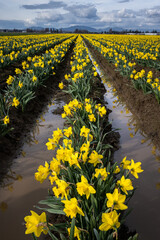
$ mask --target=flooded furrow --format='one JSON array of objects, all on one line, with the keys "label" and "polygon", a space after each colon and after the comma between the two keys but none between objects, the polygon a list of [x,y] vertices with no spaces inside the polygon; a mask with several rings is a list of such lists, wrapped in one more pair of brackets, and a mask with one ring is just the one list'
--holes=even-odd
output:
[{"label": "flooded furrow", "polygon": [[142,162],[142,168],[144,171],[139,177],[139,179],[133,179],[134,184],[137,188],[132,199],[130,200],[129,205],[130,208],[134,210],[130,213],[127,218],[127,224],[130,230],[136,230],[139,234],[139,239],[144,240],[158,239],[160,232],[159,224],[160,220],[160,207],[159,203],[160,195],[160,152],[156,148],[151,141],[146,135],[139,127],[139,123],[137,118],[129,110],[126,106],[116,95],[115,89],[111,87],[109,89],[110,84],[105,84],[107,92],[104,97],[107,102],[108,102],[107,107],[112,110],[109,116],[113,128],[119,128],[120,138],[120,149],[114,153],[114,161],[120,162],[126,155],[128,159],[133,159],[137,162]]},{"label": "flooded furrow", "polygon": [[[144,171],[139,177],[139,179],[133,179],[133,184],[137,188],[132,199],[130,200],[129,204],[129,208],[132,209],[126,220],[126,223],[130,231],[136,231],[139,235],[138,239],[143,240],[159,239],[160,233],[159,223],[160,221],[160,206],[159,202],[160,196],[160,151],[154,144],[155,141],[157,144],[157,139],[152,138],[148,135],[148,131],[144,131],[145,127],[141,127],[146,124],[144,124],[143,119],[141,119],[141,115],[136,115],[132,108],[133,106],[127,98],[125,100],[123,97],[123,92],[119,95],[120,91],[116,92],[115,86],[112,81],[108,79],[107,75],[103,67],[101,70],[101,64],[104,59],[99,59],[92,55],[92,51],[89,50],[92,61],[96,61],[99,65],[97,70],[103,82],[106,89],[106,92],[104,96],[104,99],[106,103],[106,107],[112,111],[109,115],[109,120],[111,123],[113,129],[118,129],[120,136],[120,148],[114,154],[114,161],[120,163],[126,155],[128,160],[133,159],[137,162],[142,162],[142,168]],[[148,127],[156,129],[156,125],[153,128],[148,121]],[[155,124],[158,122],[153,122],[152,125]],[[114,78],[114,83],[116,80]]]},{"label": "flooded furrow", "polygon": [[8,240],[13,239],[32,239],[31,235],[27,236],[23,233],[25,233],[24,217],[30,214],[30,209],[38,212],[37,208],[36,211],[33,206],[37,205],[38,201],[44,199],[47,195],[49,184],[47,181],[41,184],[35,180],[34,175],[39,165],[44,165],[44,161],[50,161],[53,156],[53,151],[48,151],[45,145],[49,137],[51,137],[53,131],[59,128],[63,128],[64,121],[60,115],[55,113],[62,108],[65,103],[61,100],[55,100],[53,99],[41,116],[38,120],[32,132],[31,132],[24,145],[21,154],[17,158],[13,160],[14,163],[3,180],[3,183],[0,189],[0,239]]},{"label": "flooded furrow", "polygon": [[44,162],[52,160],[53,156],[53,151],[48,151],[45,144],[48,142],[48,138],[52,138],[52,132],[58,128],[63,128],[64,122],[61,116],[63,106],[69,101],[69,96],[57,88],[59,83],[64,80],[64,75],[70,72],[70,61],[73,51],[74,43],[73,43],[64,58],[55,71],[56,75],[49,77],[45,84],[46,87],[39,88],[36,97],[27,107],[26,111],[23,113],[13,115],[15,124],[13,132],[10,137],[2,139],[0,142],[0,188],[0,239],[8,240],[13,239],[19,239],[23,240],[28,239],[32,239],[31,235],[25,235],[25,231],[26,229],[24,219],[25,215],[30,215],[30,210],[36,211],[38,213],[42,213],[33,207],[41,200],[45,199],[48,193],[48,189],[50,184],[46,181],[41,184],[35,180],[34,175],[40,164],[44,165]]}]

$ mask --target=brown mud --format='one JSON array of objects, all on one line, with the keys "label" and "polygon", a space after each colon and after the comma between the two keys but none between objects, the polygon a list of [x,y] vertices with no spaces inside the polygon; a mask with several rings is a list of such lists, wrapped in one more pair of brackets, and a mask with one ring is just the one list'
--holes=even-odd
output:
[{"label": "brown mud", "polygon": [[122,102],[125,102],[126,105],[129,110],[135,115],[138,120],[139,124],[139,127],[143,133],[147,135],[147,136],[159,150],[160,148],[160,106],[157,101],[153,94],[143,95],[145,94],[141,91],[143,90],[138,90],[133,87],[131,80],[130,80],[126,77],[122,76],[119,72],[116,71],[116,69],[113,64],[108,62],[86,39],[85,42],[91,53],[98,64],[99,65],[100,65],[104,75],[112,82],[112,85],[116,88],[117,92],[118,95]]}]

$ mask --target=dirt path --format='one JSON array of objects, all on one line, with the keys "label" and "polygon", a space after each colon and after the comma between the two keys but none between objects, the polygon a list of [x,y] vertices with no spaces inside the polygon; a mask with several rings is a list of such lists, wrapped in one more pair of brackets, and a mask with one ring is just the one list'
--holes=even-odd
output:
[{"label": "dirt path", "polygon": [[116,72],[115,69],[114,65],[110,63],[87,41],[85,41],[87,46],[97,62],[103,72],[104,75],[111,81],[113,85],[116,89],[119,96],[123,102],[125,102],[129,110],[138,118],[139,124],[140,129],[148,136],[156,147],[160,149],[160,106],[153,95],[144,95],[142,91],[134,89],[132,84],[130,80],[128,78],[120,76],[119,72]]}]

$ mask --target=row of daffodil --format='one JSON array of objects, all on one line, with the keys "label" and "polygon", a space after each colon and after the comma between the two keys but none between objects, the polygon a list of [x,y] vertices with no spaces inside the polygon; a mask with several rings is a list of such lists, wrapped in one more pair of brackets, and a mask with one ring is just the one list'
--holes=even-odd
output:
[{"label": "row of daffodil", "polygon": [[[2,45],[0,48],[4,50],[0,50],[0,68],[6,67],[7,66],[16,61],[20,61],[25,59],[29,56],[33,56],[39,52],[44,51],[52,47],[59,42],[59,43],[63,40],[61,39],[66,39],[69,37],[71,37],[71,34],[65,34],[61,35],[56,34],[54,35],[53,35],[46,37],[46,35],[41,35],[29,37],[15,37],[14,43],[13,40],[9,42],[9,46],[7,47]],[[17,41],[17,38],[19,39],[20,38],[20,41]],[[7,53],[4,52],[8,51],[7,52]]]},{"label": "row of daffodil", "polygon": [[[9,109],[12,107],[17,107],[15,108],[21,107],[23,111],[25,107],[28,102],[35,97],[35,93],[38,86],[43,84],[46,78],[48,78],[51,74],[53,75],[55,74],[54,70],[57,65],[61,62],[72,43],[75,40],[76,36],[71,37],[60,44],[56,45],[56,46],[40,56],[28,57],[26,62],[22,62],[23,72],[19,69],[15,69],[16,75],[12,76],[10,75],[6,82],[8,84],[4,92],[4,95],[0,94],[0,136],[6,134],[10,128],[9,127]],[[64,35],[61,39],[63,40]]]},{"label": "row of daffodil", "polygon": [[19,51],[23,48],[25,48],[31,45],[34,45],[38,43],[38,42],[41,43],[49,41],[54,39],[54,36],[57,36],[57,34],[52,35],[54,34],[49,35],[47,34],[39,34],[35,35],[31,35],[7,36],[1,36],[0,39],[0,50],[4,56],[4,54],[7,54],[11,52],[14,51],[16,52]]},{"label": "row of daffodil", "polygon": [[141,90],[145,93],[144,94],[152,93],[156,96],[155,97],[159,104],[160,104],[160,79],[158,78],[153,78],[153,72],[151,71],[150,70],[147,74],[146,72],[143,68],[142,70],[138,72],[135,70],[134,69],[130,75],[130,77],[135,88],[138,89],[143,89]]},{"label": "row of daffodil", "polygon": [[92,38],[92,34],[91,36],[87,35],[84,35],[85,40],[86,39],[108,60],[114,64],[118,71],[123,75],[127,75],[129,76],[134,68],[136,64],[132,58],[132,60],[128,59],[125,55],[125,53],[122,53],[122,50],[119,54],[119,52],[115,47],[114,49],[114,45],[111,41],[109,46],[105,47],[99,40]]},{"label": "row of daffodil", "polygon": [[[110,61],[114,63],[115,68],[122,74],[120,75],[125,75],[129,77],[132,81],[133,84],[136,89],[142,89],[145,94],[148,93],[153,93],[159,104],[160,102],[160,82],[159,78],[154,78],[153,76],[153,72],[149,70],[147,74],[144,69],[138,72],[137,72],[135,68],[136,64],[132,59],[132,62],[129,61],[125,54],[125,51],[123,54],[119,53],[114,49],[111,48],[113,47],[108,48],[104,47],[100,42],[96,40],[96,41],[91,39],[90,36],[85,35],[85,38],[95,47],[100,51],[102,55]],[[113,44],[109,45],[112,46],[112,45]]]},{"label": "row of daffodil", "polygon": [[[85,87],[85,83],[88,86],[87,78],[92,85],[94,80],[95,70],[89,58],[82,39],[79,35],[77,40],[71,65],[71,74],[65,76],[69,86],[60,83],[59,87],[65,91],[72,93],[73,99],[69,103],[64,106],[64,112],[61,117],[66,119],[66,127],[63,129],[58,129],[53,132],[52,138],[48,138],[47,146],[48,150],[56,150],[56,154],[50,162],[45,162],[44,166],[40,165],[35,175],[36,180],[42,183],[45,179],[49,179],[51,186],[49,192],[49,197],[45,200],[40,201],[41,204],[46,204],[46,208],[40,208],[52,214],[66,215],[65,221],[61,223],[55,223],[49,222],[45,212],[40,215],[33,211],[29,215],[24,218],[26,222],[26,234],[32,234],[35,240],[40,236],[42,232],[50,235],[51,239],[80,239],[87,240],[102,239],[109,240],[118,239],[118,232],[125,219],[124,210],[128,209],[127,204],[134,191],[131,180],[129,178],[131,174],[138,179],[138,173],[142,172],[141,166],[141,162],[136,163],[132,160],[123,159],[120,165],[110,163],[110,145],[104,143],[106,133],[102,127],[103,120],[107,126],[106,108],[92,99],[88,97],[90,93]],[[81,87],[81,91],[74,86],[77,84]],[[58,238],[55,232],[59,234]],[[138,239],[136,237],[129,239]],[[82,84],[83,80],[84,86]]]},{"label": "row of daffodil", "polygon": [[109,57],[114,57],[115,54],[121,54],[129,61],[135,61],[139,64],[143,64],[145,66],[154,67],[160,70],[160,65],[159,61],[160,55],[160,37],[158,36],[140,36],[134,35],[130,36],[124,35],[91,35],[92,40],[98,41],[101,44],[107,49]]}]

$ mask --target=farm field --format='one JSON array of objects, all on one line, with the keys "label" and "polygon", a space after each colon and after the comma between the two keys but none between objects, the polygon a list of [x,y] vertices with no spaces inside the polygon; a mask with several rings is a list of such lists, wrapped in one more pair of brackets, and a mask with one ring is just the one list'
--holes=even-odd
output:
[{"label": "farm field", "polygon": [[[0,211],[0,231],[3,239],[10,239],[18,234],[21,239],[69,239],[96,239],[145,240],[156,239],[159,235],[159,211],[160,183],[159,179],[160,143],[160,85],[160,37],[115,35],[85,34],[56,34],[54,35],[36,35],[0,37],[0,69],[0,78],[2,75],[2,85],[0,81]],[[17,222],[13,213],[16,209],[17,215]],[[5,232],[9,224],[11,231]]]}]

